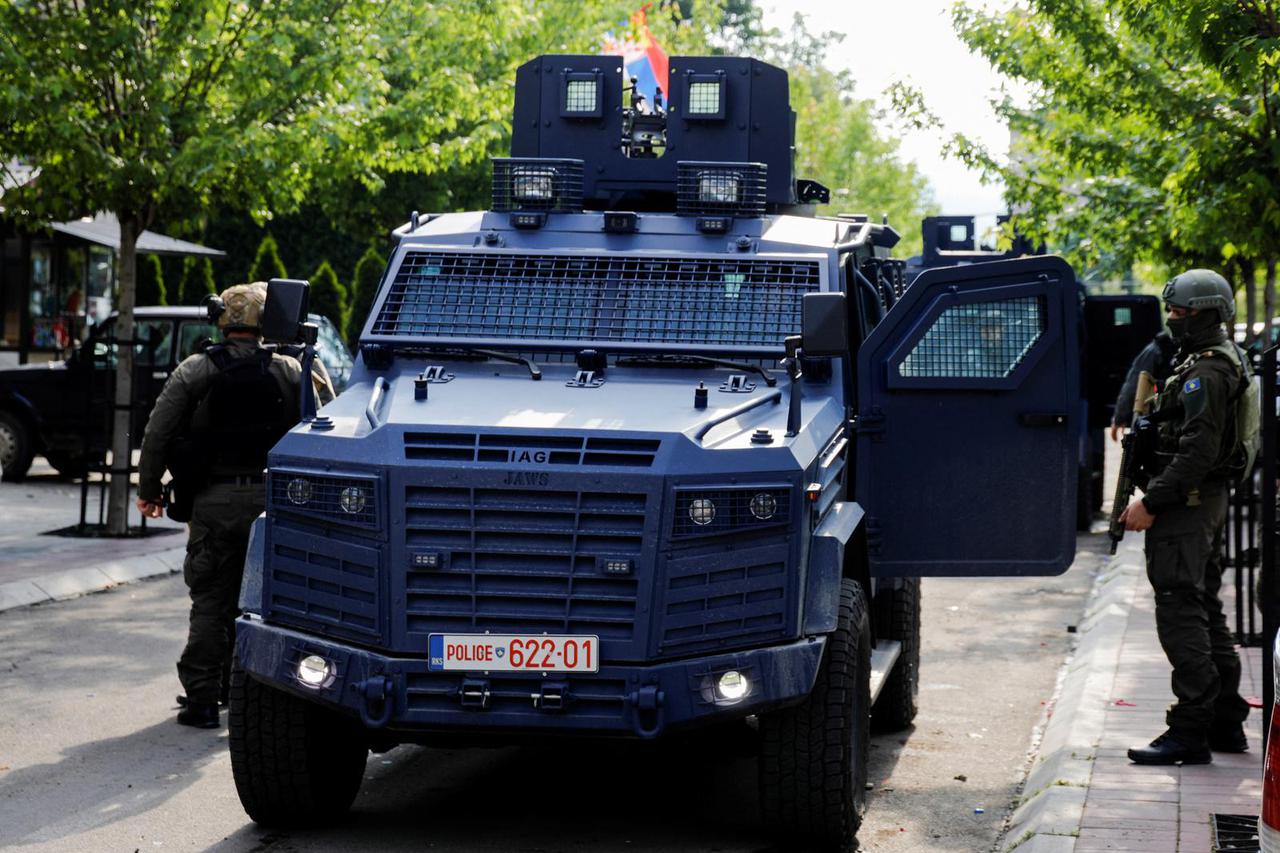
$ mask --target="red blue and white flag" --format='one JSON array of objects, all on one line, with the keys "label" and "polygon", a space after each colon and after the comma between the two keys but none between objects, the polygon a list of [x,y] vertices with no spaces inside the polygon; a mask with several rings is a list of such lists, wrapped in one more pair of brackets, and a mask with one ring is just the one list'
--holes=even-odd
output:
[{"label": "red blue and white flag", "polygon": [[608,55],[619,55],[623,57],[625,74],[629,83],[630,78],[635,77],[637,87],[650,105],[654,104],[654,94],[660,87],[665,103],[668,93],[668,56],[655,40],[647,25],[646,10],[650,7],[646,5],[631,16],[630,35],[620,40],[606,33],[603,52]]}]

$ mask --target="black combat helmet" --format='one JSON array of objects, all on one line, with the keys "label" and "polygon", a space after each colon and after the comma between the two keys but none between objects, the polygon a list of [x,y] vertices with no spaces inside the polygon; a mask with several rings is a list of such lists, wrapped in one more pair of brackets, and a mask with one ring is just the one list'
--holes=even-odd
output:
[{"label": "black combat helmet", "polygon": [[1233,319],[1235,312],[1234,294],[1230,285],[1219,273],[1206,269],[1191,269],[1176,276],[1167,283],[1163,292],[1163,299],[1166,307],[1181,307],[1189,310],[1196,309],[1210,309],[1218,311],[1218,322],[1229,322]]}]

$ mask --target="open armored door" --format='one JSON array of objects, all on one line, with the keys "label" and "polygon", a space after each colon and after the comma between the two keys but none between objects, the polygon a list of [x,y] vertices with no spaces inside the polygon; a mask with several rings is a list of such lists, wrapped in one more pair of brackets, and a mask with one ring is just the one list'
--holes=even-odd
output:
[{"label": "open armored door", "polygon": [[856,499],[864,507],[871,573],[878,576],[1054,575],[1067,569],[1074,555],[1078,437],[1082,428],[1079,398],[1078,300],[1073,271],[1060,257],[1040,256],[966,266],[931,269],[921,274],[861,346],[858,356]]}]

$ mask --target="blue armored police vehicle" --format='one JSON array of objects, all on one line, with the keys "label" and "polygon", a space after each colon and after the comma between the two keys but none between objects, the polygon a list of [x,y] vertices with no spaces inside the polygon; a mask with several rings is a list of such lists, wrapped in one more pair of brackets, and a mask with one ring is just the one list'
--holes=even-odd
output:
[{"label": "blue armored police vehicle", "polygon": [[346,393],[288,433],[269,455],[267,511],[253,530],[237,630],[229,725],[234,776],[245,810],[259,823],[287,824],[345,812],[358,790],[368,752],[403,743],[502,743],[547,734],[640,739],[746,722],[759,736],[760,811],[767,825],[816,849],[850,849],[863,812],[869,726],[905,727],[915,715],[919,656],[919,577],[1059,574],[1073,560],[1078,381],[1077,293],[1071,268],[1050,256],[923,271],[907,288],[893,228],[858,215],[815,217],[825,188],[792,175],[794,123],[785,71],[752,59],[673,57],[666,104],[626,96],[619,57],[543,56],[518,69],[511,158],[495,160],[491,211],[415,217],[399,230]]}]

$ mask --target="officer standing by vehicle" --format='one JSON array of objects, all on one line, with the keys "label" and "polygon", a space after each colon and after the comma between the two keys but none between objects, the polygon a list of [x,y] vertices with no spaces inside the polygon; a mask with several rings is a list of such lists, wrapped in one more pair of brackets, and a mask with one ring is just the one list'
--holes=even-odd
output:
[{"label": "officer standing by vehicle", "polygon": [[1178,347],[1169,331],[1162,329],[1134,359],[1129,369],[1117,398],[1110,434],[1113,441],[1118,440],[1121,430],[1127,430],[1131,424],[1140,374],[1145,371],[1160,385],[1173,373]]},{"label": "officer standing by vehicle", "polygon": [[1250,710],[1238,691],[1241,667],[1220,601],[1222,536],[1227,507],[1227,482],[1239,474],[1235,402],[1248,385],[1248,367],[1223,328],[1234,317],[1234,294],[1225,279],[1214,271],[1197,269],[1175,276],[1164,289],[1168,328],[1179,349],[1177,367],[1160,390],[1153,419],[1158,429],[1156,457],[1144,496],[1131,502],[1122,516],[1127,530],[1146,530],[1146,568],[1155,593],[1158,638],[1173,668],[1172,687],[1176,700],[1166,714],[1168,730],[1145,747],[1130,749],[1128,757],[1137,764],[1201,764],[1211,762],[1211,751],[1242,752],[1248,748],[1242,724]]},{"label": "officer standing by vehicle", "polygon": [[[299,420],[300,362],[263,346],[260,336],[261,315],[266,301],[266,284],[259,282],[232,286],[221,295],[222,311],[216,319],[224,340],[184,360],[166,382],[148,421],[142,445],[137,506],[146,517],[159,518],[164,504],[161,479],[166,467],[177,468],[177,461],[166,461],[180,437],[184,465],[201,468],[193,490],[184,574],[192,602],[187,644],[176,667],[186,696],[177,718],[180,724],[210,729],[219,726],[218,700],[226,695],[240,584],[251,524],[265,508],[264,472],[268,450]],[[313,376],[321,404],[334,398],[323,367]]]}]

